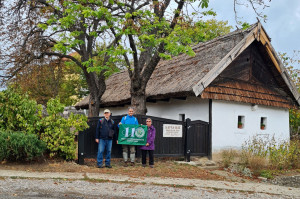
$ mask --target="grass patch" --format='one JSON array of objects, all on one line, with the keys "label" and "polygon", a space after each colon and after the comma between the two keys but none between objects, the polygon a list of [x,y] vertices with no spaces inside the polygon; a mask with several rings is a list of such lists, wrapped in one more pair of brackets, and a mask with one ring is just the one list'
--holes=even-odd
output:
[{"label": "grass patch", "polygon": [[269,170],[261,170],[260,172],[260,176],[268,179],[273,179],[274,178],[273,173],[273,171]]}]

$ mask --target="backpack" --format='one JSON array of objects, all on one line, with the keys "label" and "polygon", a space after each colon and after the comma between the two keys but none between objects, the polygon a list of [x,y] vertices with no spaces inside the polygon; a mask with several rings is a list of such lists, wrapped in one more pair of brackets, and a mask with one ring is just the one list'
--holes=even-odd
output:
[{"label": "backpack", "polygon": [[[101,125],[103,125],[104,119],[105,118],[101,118],[100,121]],[[112,124],[114,124],[114,122],[111,118]]]}]

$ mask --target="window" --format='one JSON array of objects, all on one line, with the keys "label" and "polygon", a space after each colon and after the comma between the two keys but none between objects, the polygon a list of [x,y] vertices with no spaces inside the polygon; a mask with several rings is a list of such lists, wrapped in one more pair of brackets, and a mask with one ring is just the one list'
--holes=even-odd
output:
[{"label": "window", "polygon": [[238,124],[237,126],[239,129],[243,129],[245,124],[245,116],[238,116]]},{"label": "window", "polygon": [[185,114],[179,114],[179,121],[185,121]]},{"label": "window", "polygon": [[260,124],[260,128],[261,130],[265,130],[266,129],[267,119],[266,117],[261,117]]}]

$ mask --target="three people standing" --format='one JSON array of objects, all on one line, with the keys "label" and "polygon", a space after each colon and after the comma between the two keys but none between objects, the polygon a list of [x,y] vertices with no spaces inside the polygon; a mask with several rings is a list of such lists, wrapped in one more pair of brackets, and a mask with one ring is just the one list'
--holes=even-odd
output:
[{"label": "three people standing", "polygon": [[[106,152],[105,163],[105,167],[112,168],[110,163],[111,155],[112,144],[113,138],[117,138],[117,130],[113,120],[110,118],[111,114],[110,109],[104,109],[104,118],[99,119],[96,130],[96,137],[95,141],[98,143],[97,164],[98,168],[103,168],[103,154],[105,150]],[[141,146],[142,158],[142,166],[145,167],[146,165],[146,159],[147,151],[149,154],[149,164],[152,169],[154,166],[154,161],[153,152],[155,147],[154,143],[156,131],[154,127],[150,118],[147,118],[146,123],[148,130],[147,138],[147,142],[145,146]],[[124,162],[124,166],[128,166],[128,148],[130,151],[130,160],[131,166],[135,166],[135,155],[136,149],[135,151],[136,145],[122,145],[123,156]],[[131,124],[138,125],[138,121],[136,117],[133,116],[134,110],[131,106],[128,109],[128,115],[124,116],[118,126],[124,124]],[[118,145],[118,140],[117,143]]]}]

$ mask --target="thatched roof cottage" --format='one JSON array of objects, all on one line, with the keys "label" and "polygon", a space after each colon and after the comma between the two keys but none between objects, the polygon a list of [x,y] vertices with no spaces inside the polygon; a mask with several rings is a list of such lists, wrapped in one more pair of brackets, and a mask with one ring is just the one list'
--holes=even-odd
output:
[{"label": "thatched roof cottage", "polygon": [[[161,60],[148,83],[146,90],[147,104],[147,115],[179,120],[183,118],[206,121],[211,123],[212,143],[213,150],[224,147],[235,146],[240,146],[244,140],[254,135],[276,136],[285,139],[289,138],[289,108],[297,108],[299,104],[299,94],[272,46],[268,35],[260,23],[258,22],[246,30],[238,30],[224,36],[197,45],[192,48],[197,55],[193,57],[183,54],[175,57],[171,60]],[[114,115],[124,114],[130,102],[130,80],[126,70],[112,75],[106,80],[107,88],[102,98],[102,108],[110,108]],[[76,108],[88,109],[88,96],[76,105]]]}]

